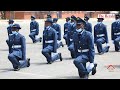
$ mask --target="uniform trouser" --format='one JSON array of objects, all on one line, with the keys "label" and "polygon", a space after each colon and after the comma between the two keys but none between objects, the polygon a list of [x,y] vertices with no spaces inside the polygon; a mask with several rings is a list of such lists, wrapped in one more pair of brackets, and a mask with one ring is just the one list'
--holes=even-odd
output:
[{"label": "uniform trouser", "polygon": [[75,53],[74,48],[74,44],[70,44],[72,45],[69,45],[68,50],[70,51],[72,59],[73,58],[75,58]]},{"label": "uniform trouser", "polygon": [[87,56],[85,55],[81,55],[79,56],[73,61],[74,65],[78,68],[78,72],[82,75],[89,74],[89,73],[86,68],[86,64],[88,61],[89,60]]},{"label": "uniform trouser", "polygon": [[116,51],[120,50],[120,46],[119,41],[120,43],[120,37],[117,37],[114,41],[115,51]]},{"label": "uniform trouser", "polygon": [[97,39],[96,43],[98,52],[100,53],[103,52],[107,52],[109,48],[109,46],[105,46],[103,49],[102,44],[106,43],[105,42],[104,38],[100,38],[98,39]]},{"label": "uniform trouser", "polygon": [[63,46],[63,44],[61,40],[57,40],[57,48],[61,48],[59,47]]},{"label": "uniform trouser", "polygon": [[67,43],[67,35],[66,33],[63,37],[65,39],[66,45]]},{"label": "uniform trouser", "polygon": [[29,36],[32,40],[33,42],[36,41],[35,36],[36,36],[36,32],[31,32],[29,35]]},{"label": "uniform trouser", "polygon": [[53,48],[52,46],[48,46],[42,50],[42,54],[46,57],[47,61],[47,62],[54,61],[60,59],[60,55],[57,53],[56,52],[53,56],[52,54]]},{"label": "uniform trouser", "polygon": [[21,68],[27,67],[28,63],[27,60],[22,60],[18,57],[16,56],[12,53],[11,52],[8,56],[8,58],[12,64],[14,69],[18,67]]}]

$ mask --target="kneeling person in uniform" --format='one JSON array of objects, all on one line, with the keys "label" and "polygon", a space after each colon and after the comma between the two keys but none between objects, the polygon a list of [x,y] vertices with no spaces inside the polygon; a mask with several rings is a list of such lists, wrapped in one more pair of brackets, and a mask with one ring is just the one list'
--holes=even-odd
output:
[{"label": "kneeling person in uniform", "polygon": [[[7,27],[8,37],[10,36],[9,35],[13,34],[12,33],[12,26],[14,22],[15,21],[11,19],[10,18],[8,22],[9,26]],[[7,45],[9,46],[9,37],[8,39],[6,41]]]},{"label": "kneeling person in uniform", "polygon": [[39,34],[39,25],[37,21],[34,20],[36,19],[35,16],[31,16],[30,28],[30,32],[29,37],[32,39],[33,43],[39,42],[40,40],[40,43],[42,38],[41,37],[39,38],[35,37]]},{"label": "kneeling person in uniform", "polygon": [[63,37],[65,40],[66,46],[67,44],[67,37],[68,29],[70,26],[70,17],[67,17],[66,19],[66,23],[64,25],[64,33]]},{"label": "kneeling person in uniform", "polygon": [[[77,22],[77,26],[76,33],[75,31],[73,37],[73,41],[75,52],[75,56],[76,58],[73,62],[76,67],[77,67],[79,74],[80,78],[88,79],[89,74],[92,70],[92,74],[93,76],[96,72],[96,68],[97,64],[94,64],[94,55],[95,57],[94,42],[93,37],[91,32],[85,30],[84,28],[85,24],[86,24],[84,20],[80,19],[78,19]],[[87,69],[86,67],[86,63],[89,62],[91,63],[89,65]]]},{"label": "kneeling person in uniform", "polygon": [[58,18],[53,18],[53,22],[52,29],[53,27],[56,31],[57,33],[57,46],[58,48],[62,46],[63,47],[64,46],[61,40],[61,27],[58,23],[57,25]]},{"label": "kneeling person in uniform", "polygon": [[8,58],[12,64],[15,72],[16,71],[20,70],[20,68],[27,67],[31,66],[30,65],[30,59],[27,59],[26,61],[26,41],[24,36],[19,33],[19,29],[21,29],[20,25],[18,24],[14,24],[12,27],[12,35],[9,36],[9,53]]},{"label": "kneeling person in uniform", "polygon": [[[106,26],[102,23],[104,19],[105,18],[97,18],[98,20],[98,25],[97,23],[94,27],[94,43],[96,44],[98,52],[100,55],[104,54],[104,53],[109,51],[110,46],[108,44],[108,37],[107,30]],[[105,48],[104,46],[103,48],[102,44],[106,44]]]},{"label": "kneeling person in uniform", "polygon": [[119,51],[120,49],[120,43],[119,45],[120,39],[120,15],[118,14],[116,14],[115,17],[116,21],[112,23],[111,28],[111,39],[113,40],[114,48],[115,46],[115,51]]},{"label": "kneeling person in uniform", "polygon": [[[45,22],[45,30],[43,32],[43,46],[42,53],[46,58],[48,63],[46,64],[50,64],[54,61],[60,59],[61,62],[62,60],[61,53],[57,53],[57,34],[55,30],[55,29],[52,28],[52,23],[53,23],[52,19],[48,18]],[[56,53],[53,55],[51,54]]]}]

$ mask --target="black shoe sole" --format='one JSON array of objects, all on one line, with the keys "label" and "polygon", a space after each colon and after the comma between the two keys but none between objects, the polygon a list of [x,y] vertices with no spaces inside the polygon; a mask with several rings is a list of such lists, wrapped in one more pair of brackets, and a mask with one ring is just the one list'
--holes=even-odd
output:
[{"label": "black shoe sole", "polygon": [[105,53],[99,53],[99,55],[103,55]]},{"label": "black shoe sole", "polygon": [[20,69],[19,67],[18,69],[14,69],[14,71],[19,71]]}]

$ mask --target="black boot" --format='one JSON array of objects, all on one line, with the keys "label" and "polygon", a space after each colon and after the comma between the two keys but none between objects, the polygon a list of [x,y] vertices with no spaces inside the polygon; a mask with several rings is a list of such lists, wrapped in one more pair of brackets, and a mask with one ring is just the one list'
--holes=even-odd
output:
[{"label": "black boot", "polygon": [[62,61],[62,57],[61,53],[59,53],[60,59],[60,61]]},{"label": "black boot", "polygon": [[100,52],[99,55],[105,54],[104,53],[104,52]]},{"label": "black boot", "polygon": [[93,76],[96,72],[96,70],[97,64],[94,64],[94,66],[92,70],[92,74]]},{"label": "black boot", "polygon": [[85,74],[83,78],[84,79],[88,79],[89,78],[89,74]]},{"label": "black boot", "polygon": [[30,65],[30,58],[27,58],[28,65],[26,66],[29,67]]},{"label": "black boot", "polygon": [[110,47],[111,46],[108,46],[108,50],[105,52],[108,52]]},{"label": "black boot", "polygon": [[20,67],[18,66],[14,68],[14,71],[19,71],[20,69]]},{"label": "black boot", "polygon": [[42,37],[40,37],[40,43],[42,41]]},{"label": "black boot", "polygon": [[48,61],[47,64],[52,64],[54,62],[52,61]]}]

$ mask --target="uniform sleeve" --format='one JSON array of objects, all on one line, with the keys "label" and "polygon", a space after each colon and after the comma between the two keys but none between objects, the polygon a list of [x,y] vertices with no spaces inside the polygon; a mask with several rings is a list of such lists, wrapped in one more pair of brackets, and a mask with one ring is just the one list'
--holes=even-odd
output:
[{"label": "uniform sleeve", "polygon": [[104,30],[105,36],[105,42],[108,43],[108,39],[107,28],[105,25],[104,28],[105,32]]},{"label": "uniform sleeve", "polygon": [[65,35],[66,23],[64,25],[64,35]]},{"label": "uniform sleeve", "polygon": [[89,27],[91,34],[92,32],[92,25],[93,24],[89,23]]},{"label": "uniform sleeve", "polygon": [[70,42],[70,36],[71,26],[68,27],[67,38],[67,46],[69,46]]},{"label": "uniform sleeve", "polygon": [[21,43],[22,47],[22,59],[25,60],[26,60],[26,40],[24,36],[22,38],[21,36],[22,45]]},{"label": "uniform sleeve", "polygon": [[95,52],[94,47],[94,43],[92,34],[89,34],[88,47],[89,45],[89,57],[90,63],[93,63],[94,61]]},{"label": "uniform sleeve", "polygon": [[76,39],[77,34],[75,33],[74,32],[73,39],[73,43],[74,49],[75,53],[74,51],[75,55],[74,53],[76,59],[77,55],[77,40],[79,39]]},{"label": "uniform sleeve", "polygon": [[36,23],[36,35],[40,34],[39,33],[39,25],[37,21]]},{"label": "uniform sleeve", "polygon": [[53,31],[54,43],[53,50],[55,54],[57,51],[57,34],[55,30]]},{"label": "uniform sleeve", "polygon": [[45,47],[45,43],[44,32],[46,31],[43,31],[43,42],[42,46],[43,44],[43,50]]},{"label": "uniform sleeve", "polygon": [[94,28],[94,43],[96,43],[96,38],[97,40],[96,33],[95,27],[96,27],[95,25]]},{"label": "uniform sleeve", "polygon": [[114,23],[112,23],[111,26],[111,40],[114,40],[114,30],[113,29]]},{"label": "uniform sleeve", "polygon": [[59,34],[58,40],[61,40],[61,26],[59,25],[58,24]]},{"label": "uniform sleeve", "polygon": [[8,40],[9,44],[9,53],[12,53],[12,41],[10,41],[11,39],[11,34],[9,37],[9,42]]},{"label": "uniform sleeve", "polygon": [[9,31],[9,27],[7,27],[7,28],[8,37],[10,32]]},{"label": "uniform sleeve", "polygon": [[31,21],[29,25],[30,25],[30,34],[32,29],[31,25]]}]

